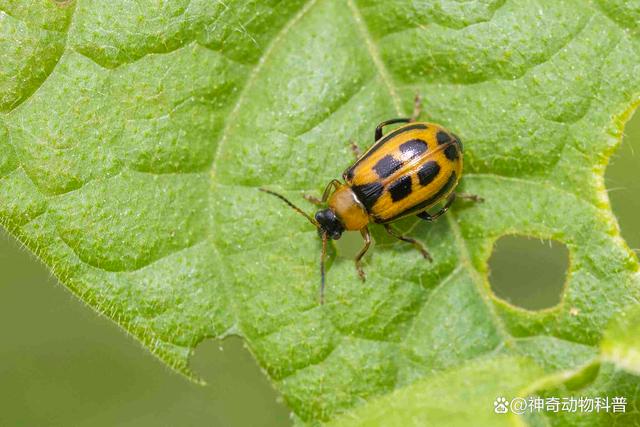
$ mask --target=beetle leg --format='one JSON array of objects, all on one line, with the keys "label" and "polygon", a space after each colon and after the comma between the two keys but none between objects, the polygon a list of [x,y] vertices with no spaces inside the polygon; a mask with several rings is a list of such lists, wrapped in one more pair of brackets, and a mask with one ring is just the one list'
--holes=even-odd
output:
[{"label": "beetle leg", "polygon": [[303,195],[304,199],[318,206],[321,206],[327,201],[333,190],[335,191],[341,185],[340,181],[335,179],[330,181],[328,185],[326,186],[321,199],[318,198],[312,195],[307,194]]},{"label": "beetle leg", "polygon": [[394,118],[396,119],[392,119],[379,123],[377,127],[376,126],[374,141],[375,142],[381,139],[383,135],[383,127],[391,124],[398,123],[407,123],[411,122],[411,118]]},{"label": "beetle leg", "polygon": [[421,113],[422,109],[422,99],[419,93],[417,93],[414,99],[414,108],[412,114],[410,118],[397,118],[384,121],[378,124],[375,130],[374,138],[374,142],[376,142],[383,137],[383,127],[391,124],[400,123],[409,123],[417,121],[418,118]]},{"label": "beetle leg", "polygon": [[412,115],[410,119],[410,122],[416,122],[419,117],[421,113],[422,109],[422,99],[419,93],[416,93],[414,100],[414,107]]},{"label": "beetle leg", "polygon": [[429,214],[426,210],[421,212],[417,214],[418,217],[429,222],[434,221],[448,211],[448,210],[456,198],[456,193],[451,193],[447,199],[447,201],[443,207],[439,211],[434,214]]},{"label": "beetle leg", "polygon": [[455,194],[457,198],[468,200],[475,202],[484,202],[483,198],[477,195],[466,193],[461,193],[459,192]]},{"label": "beetle leg", "polygon": [[432,258],[428,251],[421,243],[414,239],[410,237],[404,236],[400,234],[396,231],[388,224],[384,224],[386,231],[392,236],[400,240],[413,244],[416,249],[420,251],[423,257],[431,262]]},{"label": "beetle leg", "polygon": [[324,304],[324,294],[326,277],[325,266],[325,261],[327,249],[327,243],[328,237],[326,232],[324,232],[321,237],[322,241],[322,248],[320,262],[321,279],[320,294],[320,305]]},{"label": "beetle leg", "polygon": [[329,182],[324,191],[322,197],[321,202],[323,203],[327,201],[332,192],[336,190],[340,187],[341,183],[336,179],[334,179]]},{"label": "beetle leg", "polygon": [[320,199],[312,195],[306,194],[302,197],[306,200],[312,203],[317,206],[320,206],[324,203]]},{"label": "beetle leg", "polygon": [[360,230],[361,234],[364,239],[364,246],[357,255],[355,259],[355,266],[359,276],[363,282],[365,280],[365,274],[360,262],[362,258],[368,250],[370,246],[371,240],[370,233],[367,226]]},{"label": "beetle leg", "polygon": [[350,145],[355,158],[357,160],[359,159],[361,155],[361,151],[357,143],[352,141]]}]

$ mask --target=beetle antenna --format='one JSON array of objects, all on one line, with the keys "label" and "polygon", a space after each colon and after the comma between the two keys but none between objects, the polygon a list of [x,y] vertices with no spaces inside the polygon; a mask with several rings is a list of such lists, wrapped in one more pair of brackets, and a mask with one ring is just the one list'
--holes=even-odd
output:
[{"label": "beetle antenna", "polygon": [[319,228],[319,224],[316,220],[301,209],[295,205],[282,195],[267,189],[263,188],[259,188],[260,191],[270,194],[280,199],[293,209],[302,215],[310,221],[315,227]]},{"label": "beetle antenna", "polygon": [[322,232],[322,248],[320,264],[321,277],[320,296],[320,305],[324,304],[324,300],[325,278],[325,260],[327,249],[327,241],[328,237],[326,232]]}]

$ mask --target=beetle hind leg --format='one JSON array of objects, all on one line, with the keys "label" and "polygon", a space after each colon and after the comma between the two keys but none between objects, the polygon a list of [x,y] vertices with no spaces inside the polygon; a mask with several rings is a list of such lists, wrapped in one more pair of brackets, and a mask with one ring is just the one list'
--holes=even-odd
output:
[{"label": "beetle hind leg", "polygon": [[458,192],[457,194],[456,192],[456,197],[461,199],[468,200],[474,202],[484,202],[484,199],[478,195],[466,193],[462,193]]},{"label": "beetle hind leg", "polygon": [[424,258],[431,262],[433,261],[432,257],[428,251],[422,243],[410,237],[405,236],[399,233],[395,230],[388,224],[384,224],[385,230],[386,228],[387,233],[396,238],[405,242],[410,243],[421,253]]},{"label": "beetle hind leg", "polygon": [[463,193],[452,193],[448,198],[446,203],[439,211],[434,214],[431,214],[425,210],[417,214],[418,217],[422,219],[430,222],[434,221],[448,211],[448,210],[455,200],[457,198],[458,198],[475,202],[484,202],[484,199],[481,197],[473,194]]},{"label": "beetle hind leg", "polygon": [[434,214],[431,214],[425,210],[417,214],[419,218],[430,222],[434,221],[448,211],[448,210],[455,200],[456,198],[456,193],[451,193],[448,197],[446,202],[444,206],[440,210]]}]

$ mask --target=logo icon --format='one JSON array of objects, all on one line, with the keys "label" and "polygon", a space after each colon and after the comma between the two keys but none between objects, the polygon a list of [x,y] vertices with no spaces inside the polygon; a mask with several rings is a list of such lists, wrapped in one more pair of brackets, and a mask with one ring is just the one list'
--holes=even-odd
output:
[{"label": "logo icon", "polygon": [[503,414],[508,412],[508,408],[506,407],[510,404],[509,403],[504,397],[501,396],[496,398],[494,402],[494,412],[499,414]]}]

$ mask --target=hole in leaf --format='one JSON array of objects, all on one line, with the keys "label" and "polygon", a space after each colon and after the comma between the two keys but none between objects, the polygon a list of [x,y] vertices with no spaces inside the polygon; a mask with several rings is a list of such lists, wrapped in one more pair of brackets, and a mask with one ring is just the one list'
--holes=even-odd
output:
[{"label": "hole in leaf", "polygon": [[621,229],[621,234],[629,246],[637,252],[640,252],[640,221],[638,221],[638,212],[640,212],[640,173],[638,169],[640,162],[640,114],[635,114],[625,126],[625,133],[621,145],[613,155],[605,175],[605,181],[612,207]]},{"label": "hole in leaf", "polygon": [[528,310],[538,310],[552,307],[558,304],[561,300],[568,267],[568,251],[565,245],[553,240],[539,240],[518,236],[504,236],[496,242],[493,253],[489,262],[491,288],[496,295],[514,305]]},{"label": "hole in leaf", "polygon": [[[227,411],[234,414],[234,420],[240,425],[290,425],[289,412],[282,402],[278,394],[270,384],[265,374],[261,370],[241,338],[232,336],[222,340],[208,339],[198,345],[193,356],[190,360],[190,366],[196,374],[207,382],[207,388],[211,388],[211,394],[224,401]],[[251,410],[247,411],[248,406]]]}]

